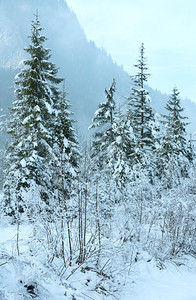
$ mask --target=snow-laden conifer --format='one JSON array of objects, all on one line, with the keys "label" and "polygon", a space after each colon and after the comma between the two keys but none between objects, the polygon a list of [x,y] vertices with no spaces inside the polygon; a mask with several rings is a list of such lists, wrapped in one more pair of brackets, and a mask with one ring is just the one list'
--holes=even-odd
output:
[{"label": "snow-laden conifer", "polygon": [[[105,89],[106,98],[105,102],[99,104],[99,109],[95,112],[95,116],[89,129],[94,129],[94,132],[92,138],[91,154],[92,166],[92,170],[91,183],[93,187],[92,193],[94,198],[93,202],[95,209],[95,215],[97,220],[97,224],[98,228],[103,226],[102,230],[105,230],[107,226],[106,222],[111,216],[113,212],[113,207],[115,203],[116,189],[116,185],[113,177],[114,169],[111,165],[112,158],[114,154],[112,148],[112,144],[115,140],[114,131],[114,127],[116,108],[116,103],[114,99],[114,94],[116,90],[116,83],[114,79],[109,89]],[[98,220],[103,224],[101,226]]]},{"label": "snow-laden conifer", "polygon": [[154,145],[154,140],[152,132],[152,125],[154,121],[154,116],[151,105],[151,101],[148,90],[147,90],[146,86],[149,75],[147,71],[148,70],[147,65],[146,59],[144,55],[145,48],[142,43],[140,50],[140,56],[136,65],[134,65],[137,69],[136,75],[132,76],[133,81],[134,85],[130,96],[128,99],[128,117],[130,121],[136,141],[136,148],[135,154],[139,162],[147,150],[151,150]]},{"label": "snow-laden conifer", "polygon": [[32,21],[30,38],[31,44],[25,50],[29,57],[24,63],[24,67],[17,75],[15,79],[15,95],[16,99],[11,110],[12,114],[8,132],[11,137],[11,142],[8,148],[8,160],[7,179],[5,185],[5,189],[6,195],[5,204],[9,211],[14,210],[15,202],[20,200],[22,212],[27,204],[23,204],[24,200],[23,193],[30,193],[31,189],[39,191],[40,199],[44,200],[43,203],[49,204],[49,197],[51,190],[51,185],[50,162],[53,157],[53,136],[52,127],[53,117],[52,117],[54,102],[58,97],[59,93],[57,86],[62,80],[57,77],[57,69],[54,64],[49,61],[50,57],[50,49],[44,48],[43,44],[47,38],[41,34],[43,29],[40,26],[38,15],[35,15],[35,21]]},{"label": "snow-laden conifer", "polygon": [[134,147],[134,138],[132,128],[130,125],[130,121],[122,114],[120,106],[119,109],[115,114],[113,125],[113,131],[114,139],[109,148],[109,167],[111,171],[113,179],[115,180],[117,187],[121,190],[124,188],[126,183],[128,182],[129,178],[130,169],[133,163],[133,157],[135,148]]},{"label": "snow-laden conifer", "polygon": [[187,175],[188,166],[193,157],[193,152],[190,146],[187,141],[186,132],[186,127],[188,124],[186,116],[183,116],[184,109],[182,108],[178,90],[175,86],[174,88],[165,108],[166,108],[167,114],[162,115],[163,120],[161,121],[164,127],[164,130],[162,135],[159,153],[158,169],[165,182],[168,187],[171,187],[179,183],[182,178],[180,177]]},{"label": "snow-laden conifer", "polygon": [[105,102],[99,104],[99,109],[95,112],[94,117],[92,121],[92,125],[88,128],[95,128],[95,131],[93,135],[92,148],[92,157],[97,158],[98,165],[102,168],[104,165],[108,163],[108,148],[110,144],[114,141],[113,124],[116,105],[114,98],[114,94],[116,90],[116,83],[114,79],[111,86],[108,90],[106,88],[105,90],[106,98]]},{"label": "snow-laden conifer", "polygon": [[60,202],[60,207],[62,203],[62,205],[64,210],[67,209],[68,201],[77,189],[76,188],[76,183],[72,184],[76,181],[78,171],[80,154],[79,151],[78,142],[76,134],[74,127],[74,122],[72,118],[72,113],[70,110],[70,105],[67,99],[67,94],[65,90],[65,84],[63,84],[63,89],[60,95],[57,100],[54,104],[53,142],[54,159],[53,160],[53,187],[57,194],[57,198]]},{"label": "snow-laden conifer", "polygon": [[162,123],[164,124],[165,130],[165,134],[163,138],[162,149],[162,155],[169,156],[167,155],[176,154],[182,154],[186,156],[187,156],[187,149],[186,130],[186,126],[189,124],[184,120],[187,120],[187,117],[183,116],[182,114],[184,110],[181,105],[179,96],[179,92],[177,88],[175,86],[170,97],[166,105],[167,114],[162,115],[163,118]]}]

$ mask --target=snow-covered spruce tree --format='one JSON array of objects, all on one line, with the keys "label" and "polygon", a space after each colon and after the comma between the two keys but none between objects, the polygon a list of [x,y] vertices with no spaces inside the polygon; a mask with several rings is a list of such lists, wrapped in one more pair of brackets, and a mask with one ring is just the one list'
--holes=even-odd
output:
[{"label": "snow-covered spruce tree", "polygon": [[[12,115],[8,131],[11,137],[11,143],[8,149],[8,164],[6,181],[4,186],[5,194],[5,206],[7,213],[12,214],[15,210],[17,206],[22,213],[27,207],[30,208],[33,202],[38,209],[45,204],[49,205],[49,197],[51,190],[51,185],[50,162],[53,155],[52,145],[53,143],[52,134],[52,125],[53,119],[52,115],[54,102],[58,98],[59,94],[57,85],[63,80],[57,77],[57,69],[54,64],[49,61],[51,55],[49,49],[44,48],[43,44],[47,38],[41,34],[43,29],[40,26],[38,15],[36,13],[35,21],[32,21],[30,38],[31,44],[24,51],[31,57],[24,61],[24,67],[16,77],[15,82],[16,87],[15,92],[16,99],[12,108]],[[26,195],[32,203],[25,203]]]},{"label": "snow-covered spruce tree", "polygon": [[80,155],[78,147],[78,143],[74,127],[73,126],[73,121],[71,117],[70,106],[65,89],[65,85],[63,82],[63,89],[61,94],[54,103],[53,143],[54,158],[52,162],[53,176],[52,180],[53,184],[55,210],[57,218],[57,223],[60,218],[61,242],[61,253],[65,262],[65,242],[64,238],[66,229],[69,242],[68,248],[70,249],[69,254],[69,259],[71,264],[72,257],[71,234],[70,230],[72,221],[78,213],[78,209],[76,204],[77,186],[78,184],[77,177]]},{"label": "snow-covered spruce tree", "polygon": [[101,169],[102,168],[108,163],[108,148],[110,144],[114,141],[113,125],[114,119],[114,115],[116,106],[114,98],[114,94],[116,90],[116,83],[114,79],[113,80],[112,84],[109,90],[105,89],[106,99],[108,99],[104,102],[99,104],[99,109],[95,112],[95,116],[92,121],[92,125],[88,128],[95,128],[95,133],[93,134],[92,149],[92,157],[97,158],[98,167]]},{"label": "snow-covered spruce tree", "polygon": [[120,106],[119,105],[119,110],[115,114],[113,125],[113,132],[114,138],[113,142],[109,145],[109,167],[112,173],[112,177],[115,181],[118,188],[122,191],[128,181],[132,158],[134,154],[135,147],[133,134],[132,129],[130,125],[130,121],[122,114]]},{"label": "snow-covered spruce tree", "polygon": [[181,114],[184,110],[181,106],[178,89],[175,86],[170,97],[166,105],[167,114],[162,115],[163,118],[162,123],[164,124],[165,128],[165,134],[163,138],[162,148],[163,154],[163,155],[176,154],[182,154],[187,157],[187,148],[186,131],[186,127],[188,123],[184,121],[188,118],[184,116]]},{"label": "snow-covered spruce tree", "polygon": [[185,120],[188,118],[182,115],[182,113],[184,110],[181,106],[178,89],[175,87],[172,92],[171,96],[166,105],[167,114],[162,115],[163,118],[162,123],[165,129],[161,142],[161,146],[159,151],[160,161],[159,169],[160,175],[163,171],[165,174],[168,173],[168,177],[174,178],[174,172],[178,178],[175,179],[178,180],[183,174],[183,176],[187,174],[187,166],[191,160],[191,158],[194,155],[189,152],[193,150],[191,150],[187,142],[186,135],[186,127],[188,124]]},{"label": "snow-covered spruce tree", "polygon": [[143,43],[142,44],[140,50],[140,56],[136,65],[133,66],[137,68],[138,72],[132,77],[134,85],[130,96],[128,99],[128,110],[127,115],[129,120],[132,127],[136,142],[135,157],[136,162],[141,162],[147,152],[151,151],[154,147],[154,139],[152,131],[152,127],[154,122],[154,116],[150,102],[150,98],[148,90],[145,88],[149,75],[146,70],[148,70],[146,60],[144,53],[145,49]]},{"label": "snow-covered spruce tree", "polygon": [[112,142],[114,142],[114,135],[113,128],[115,111],[116,103],[115,105],[114,95],[116,88],[116,83],[114,79],[111,86],[108,90],[105,88],[106,101],[100,104],[99,105],[99,109],[95,112],[95,116],[90,127],[95,130],[92,138],[91,155],[91,159],[93,162],[93,169],[91,181],[94,187],[95,203],[97,214],[106,219],[110,217],[112,212],[112,207],[115,201],[113,196],[115,195],[114,190],[116,184],[112,180],[111,168],[109,167],[110,155],[109,153]]},{"label": "snow-covered spruce tree", "polygon": [[[78,143],[76,133],[73,125],[74,121],[71,117],[72,113],[70,110],[70,105],[67,99],[67,94],[65,90],[65,86],[63,83],[63,89],[57,100],[54,103],[54,114],[52,128],[53,126],[53,150],[55,154],[55,165],[57,169],[61,169],[61,176],[66,182],[65,189],[66,187],[65,194],[65,198],[69,198],[70,193],[70,189],[69,184],[71,183],[71,179],[76,177],[79,162],[80,152],[79,154]],[[56,166],[59,165],[59,168]],[[54,174],[55,177],[55,171]]]}]

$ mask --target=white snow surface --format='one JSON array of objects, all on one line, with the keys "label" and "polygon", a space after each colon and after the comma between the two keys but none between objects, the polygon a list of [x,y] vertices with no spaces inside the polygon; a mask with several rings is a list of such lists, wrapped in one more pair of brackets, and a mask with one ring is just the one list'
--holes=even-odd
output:
[{"label": "white snow surface", "polygon": [[24,158],[20,161],[21,166],[24,168],[26,167],[26,162]]},{"label": "white snow surface", "polygon": [[169,262],[165,263],[161,271],[153,262],[147,262],[141,261],[135,264],[131,272],[132,272],[133,279],[132,283],[128,282],[126,287],[127,289],[120,298],[120,300],[196,300],[196,264],[195,259],[190,259],[188,262],[184,260],[183,265],[179,266],[173,262]]},{"label": "white snow surface", "polygon": [[[43,264],[42,259],[33,257],[29,251],[29,243],[33,236],[33,230],[31,225],[20,225],[20,257],[17,256],[16,241],[16,225],[7,225],[9,220],[3,216],[0,220],[0,300],[19,300],[32,299],[24,287],[24,283],[30,284],[37,280],[38,284],[39,295],[36,299],[45,300],[61,300],[65,299],[70,300],[76,299],[79,300],[86,300],[90,299],[97,300],[105,299],[110,300],[114,299],[125,300],[196,300],[196,259],[192,256],[185,256],[163,262],[156,261],[149,256],[146,252],[141,253],[139,260],[132,265],[127,275],[126,270],[122,278],[121,287],[116,295],[106,296],[97,293],[93,291],[85,290],[85,279],[90,279],[93,288],[93,283],[96,279],[95,273],[91,272],[85,274],[79,271],[72,276],[63,284],[56,275]],[[73,285],[76,290],[73,299]],[[0,203],[3,196],[0,192]]]},{"label": "white snow surface", "polygon": [[[160,265],[154,260],[149,260],[143,255],[140,260],[133,265],[130,270],[128,275],[124,275],[123,282],[121,289],[117,292],[116,297],[104,296],[93,291],[85,290],[84,279],[88,278],[91,279],[92,285],[96,278],[93,272],[86,274],[78,271],[63,285],[53,272],[43,265],[41,259],[39,260],[31,255],[28,251],[28,241],[32,236],[32,227],[28,225],[22,225],[20,231],[20,248],[21,254],[18,258],[16,248],[16,225],[6,225],[6,219],[2,219],[0,227],[0,300],[15,300],[32,299],[27,293],[23,283],[30,283],[36,280],[38,281],[39,296],[35,299],[60,300],[66,299],[70,300],[72,299],[83,300],[91,299],[98,300],[105,299],[110,300],[114,299],[125,300],[196,300],[196,261],[194,257],[189,256],[185,256],[174,261],[168,261]],[[77,289],[74,295],[77,298],[72,298],[73,289],[70,287],[73,286]]]}]

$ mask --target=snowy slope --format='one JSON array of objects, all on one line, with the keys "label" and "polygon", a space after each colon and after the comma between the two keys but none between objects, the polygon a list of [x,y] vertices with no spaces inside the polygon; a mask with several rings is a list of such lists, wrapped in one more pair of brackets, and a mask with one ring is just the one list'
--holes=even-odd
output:
[{"label": "snowy slope", "polygon": [[[148,260],[148,255],[144,252],[141,256],[140,260],[134,264],[127,275],[127,270],[122,271],[120,288],[110,296],[104,296],[92,290],[98,279],[94,272],[83,273],[80,268],[71,276],[67,279],[58,277],[54,270],[45,264],[45,259],[46,253],[40,252],[39,256],[33,255],[38,250],[33,249],[33,232],[31,226],[21,226],[20,233],[20,257],[17,256],[16,245],[16,226],[12,225],[6,226],[6,219],[2,219],[0,230],[0,300],[14,300],[33,299],[34,293],[38,295],[37,299],[61,300],[65,299],[72,300],[92,299],[97,300],[106,299],[110,300],[114,299],[125,300],[196,300],[196,259],[190,256],[186,256],[180,260],[170,261],[160,264],[153,260]],[[90,282],[88,287],[85,282]],[[30,289],[31,285],[35,288]],[[32,251],[29,251],[30,247]]]},{"label": "snowy slope", "polygon": [[134,283],[127,285],[127,291],[124,292],[120,299],[123,300],[196,300],[196,263],[195,259],[191,258],[186,258],[182,265],[177,265],[173,262],[168,262],[164,264],[164,268],[161,270],[152,262],[148,263],[142,261],[137,263],[134,267],[132,271]]}]

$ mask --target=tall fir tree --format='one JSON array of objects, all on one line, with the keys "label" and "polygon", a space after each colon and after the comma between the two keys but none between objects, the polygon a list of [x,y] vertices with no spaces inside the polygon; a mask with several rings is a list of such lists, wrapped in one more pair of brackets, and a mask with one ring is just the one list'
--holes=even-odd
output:
[{"label": "tall fir tree", "polygon": [[53,218],[56,224],[60,224],[60,229],[61,249],[60,254],[64,262],[64,266],[66,266],[66,242],[65,235],[68,235],[69,263],[71,266],[72,258],[72,250],[71,225],[79,211],[77,198],[78,192],[78,183],[80,154],[76,135],[72,118],[72,114],[70,110],[70,106],[65,89],[65,82],[63,82],[63,88],[61,93],[54,105],[53,114],[53,147],[54,157],[52,161],[51,171],[52,175],[53,201],[52,211],[53,213]]},{"label": "tall fir tree", "polygon": [[148,90],[145,88],[149,75],[147,71],[148,70],[147,65],[147,60],[144,55],[145,50],[143,42],[140,49],[140,56],[137,64],[133,66],[136,67],[138,71],[136,75],[132,76],[134,87],[132,88],[132,92],[128,100],[128,118],[132,127],[136,142],[135,156],[137,161],[140,161],[143,156],[147,150],[151,150],[154,146],[154,140],[152,132],[152,128],[154,120],[154,116],[150,102],[151,101]]},{"label": "tall fir tree", "polygon": [[51,55],[49,50],[42,45],[46,41],[46,37],[41,34],[43,29],[40,26],[40,22],[37,13],[34,21],[32,21],[30,38],[31,44],[25,50],[30,58],[24,61],[24,67],[16,77],[15,82],[16,87],[15,92],[16,99],[13,104],[12,115],[8,132],[11,137],[11,143],[8,149],[8,163],[7,176],[5,184],[5,205],[9,213],[15,209],[16,204],[20,203],[20,211],[23,211],[28,204],[24,203],[24,194],[28,192],[29,195],[33,189],[33,193],[38,193],[43,202],[41,205],[45,203],[49,205],[49,197],[51,190],[50,162],[53,156],[53,151],[52,147],[53,141],[52,135],[53,109],[54,102],[58,99],[59,95],[58,84],[63,80],[57,77],[58,71],[54,64],[49,61]]},{"label": "tall fir tree", "polygon": [[91,159],[93,163],[92,170],[92,176],[91,180],[95,188],[96,207],[99,207],[98,211],[103,218],[107,218],[111,216],[112,212],[112,208],[114,204],[114,198],[111,196],[114,195],[114,184],[112,176],[112,170],[110,166],[111,154],[111,146],[115,139],[114,132],[114,121],[116,108],[116,104],[114,98],[114,94],[116,90],[116,83],[114,79],[109,89],[105,89],[106,101],[99,104],[99,109],[95,112],[95,116],[89,129],[95,129],[92,139],[91,154]]},{"label": "tall fir tree", "polygon": [[192,160],[193,154],[191,149],[188,144],[186,136],[186,127],[188,124],[187,117],[183,116],[182,114],[184,110],[181,105],[179,95],[179,90],[175,87],[174,88],[165,108],[166,108],[167,114],[162,115],[163,120],[160,122],[163,124],[164,128],[162,137],[160,147],[158,151],[158,170],[159,176],[165,179],[167,187],[171,187],[177,184],[181,179],[181,177],[187,175],[188,166],[190,161]]},{"label": "tall fir tree", "polygon": [[184,110],[181,106],[178,89],[175,86],[170,97],[166,105],[167,114],[162,115],[163,118],[162,123],[164,125],[165,129],[165,134],[163,138],[162,147],[162,154],[163,156],[167,156],[173,154],[178,154],[176,155],[182,154],[187,157],[187,149],[186,130],[186,126],[189,124],[184,120],[187,120],[187,117],[183,116],[182,114]]},{"label": "tall fir tree", "polygon": [[112,176],[115,181],[118,188],[122,190],[128,181],[129,179],[130,168],[132,167],[132,159],[134,152],[135,147],[133,133],[129,120],[122,114],[120,106],[119,105],[119,110],[115,114],[113,125],[113,131],[114,139],[109,148],[109,166],[111,170]]},{"label": "tall fir tree", "polygon": [[72,114],[70,110],[70,105],[67,99],[67,94],[65,90],[65,83],[63,83],[63,89],[61,94],[57,101],[54,104],[54,112],[53,135],[53,149],[54,153],[53,166],[53,179],[54,191],[61,206],[66,210],[68,205],[68,201],[76,190],[76,182],[79,165],[80,155],[77,137],[73,124],[74,122],[72,118],[71,119]]},{"label": "tall fir tree", "polygon": [[105,102],[99,104],[99,109],[95,112],[95,116],[92,121],[92,125],[88,128],[95,128],[95,133],[93,134],[92,151],[92,157],[97,158],[97,161],[100,168],[104,167],[108,162],[108,148],[110,144],[114,141],[114,136],[113,129],[114,117],[116,105],[114,98],[114,94],[116,90],[116,83],[114,79],[113,80],[112,84],[109,90],[105,89],[106,98]]}]

